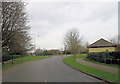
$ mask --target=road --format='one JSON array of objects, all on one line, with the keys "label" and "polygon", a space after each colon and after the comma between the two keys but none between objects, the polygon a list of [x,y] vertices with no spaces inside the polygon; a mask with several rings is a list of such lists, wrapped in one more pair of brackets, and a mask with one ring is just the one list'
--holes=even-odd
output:
[{"label": "road", "polygon": [[12,68],[8,70],[3,72],[2,77],[3,75],[3,82],[99,82],[98,80],[88,76],[80,72],[75,70],[68,66],[63,63],[62,60],[62,59],[67,56],[54,56],[54,57],[41,60],[30,62],[26,62],[28,63],[21,64]]}]

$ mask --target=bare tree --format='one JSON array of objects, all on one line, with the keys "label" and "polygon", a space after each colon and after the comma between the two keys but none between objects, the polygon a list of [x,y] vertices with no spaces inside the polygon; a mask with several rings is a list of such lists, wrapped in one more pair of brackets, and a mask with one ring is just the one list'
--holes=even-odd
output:
[{"label": "bare tree", "polygon": [[120,50],[120,34],[116,35],[114,37],[110,38],[109,37],[109,41],[116,45],[117,45],[117,50]]},{"label": "bare tree", "polygon": [[84,45],[85,49],[86,48],[90,45],[88,41],[86,41]]},{"label": "bare tree", "polygon": [[39,48],[40,49],[36,49],[35,51],[35,55],[40,56],[43,51]]},{"label": "bare tree", "polygon": [[64,44],[66,48],[66,49],[71,51],[75,58],[76,60],[76,54],[81,50],[82,46],[82,41],[83,37],[81,36],[80,35],[79,31],[76,29],[72,29],[68,31],[65,36],[64,40]]},{"label": "bare tree", "polygon": [[30,37],[28,33],[28,32],[30,28],[27,24],[28,20],[27,15],[25,11],[25,6],[27,5],[23,2],[2,2],[2,19],[3,19],[2,23],[2,27],[1,32],[2,30],[2,50],[4,55],[4,52],[8,52],[10,54],[17,54],[15,53],[21,54],[25,54],[27,50],[28,46],[29,44],[30,46],[29,40],[30,42]]},{"label": "bare tree", "polygon": [[118,43],[118,35],[113,36],[115,37],[109,38],[109,41],[113,43]]}]

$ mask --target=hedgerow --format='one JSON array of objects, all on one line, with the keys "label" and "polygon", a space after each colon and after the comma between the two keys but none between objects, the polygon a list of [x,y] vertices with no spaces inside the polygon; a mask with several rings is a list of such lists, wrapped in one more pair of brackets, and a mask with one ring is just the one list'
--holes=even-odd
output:
[{"label": "hedgerow", "polygon": [[119,64],[120,62],[120,51],[115,51],[113,52],[94,52],[88,53],[87,57],[90,61],[91,60],[97,61],[110,64]]}]

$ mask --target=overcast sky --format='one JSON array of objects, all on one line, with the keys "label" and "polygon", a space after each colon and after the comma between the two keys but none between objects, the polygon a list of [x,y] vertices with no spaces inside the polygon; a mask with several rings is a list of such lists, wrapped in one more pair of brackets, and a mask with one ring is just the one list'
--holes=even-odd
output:
[{"label": "overcast sky", "polygon": [[[59,49],[64,48],[63,43],[63,39],[65,34],[69,29],[76,28],[80,31],[80,34],[84,37],[84,41],[89,41],[87,42],[92,43],[97,40],[101,38],[108,39],[111,37],[114,37],[118,32],[118,7],[117,2],[29,2],[27,6],[27,10],[29,17],[30,21],[29,24],[31,27],[30,33],[33,34],[30,36],[35,37],[35,40],[36,48],[53,49]],[[38,36],[39,34],[39,38]]]}]

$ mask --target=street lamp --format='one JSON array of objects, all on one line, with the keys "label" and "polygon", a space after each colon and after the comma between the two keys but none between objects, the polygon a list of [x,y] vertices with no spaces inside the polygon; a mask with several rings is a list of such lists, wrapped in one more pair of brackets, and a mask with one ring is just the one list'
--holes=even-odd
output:
[{"label": "street lamp", "polygon": [[[37,36],[33,34],[30,35],[33,35],[33,39],[34,47],[34,51],[35,53],[36,48],[36,44],[35,46],[36,42],[36,37],[40,37],[38,34]],[[34,54],[34,55],[35,55],[36,54]]]}]

